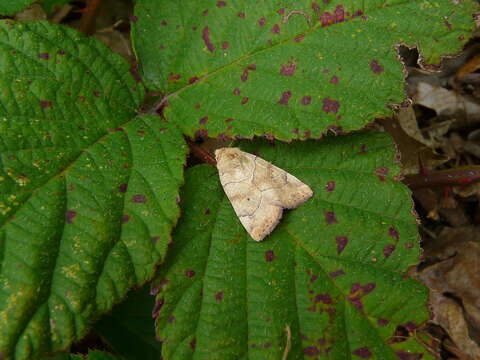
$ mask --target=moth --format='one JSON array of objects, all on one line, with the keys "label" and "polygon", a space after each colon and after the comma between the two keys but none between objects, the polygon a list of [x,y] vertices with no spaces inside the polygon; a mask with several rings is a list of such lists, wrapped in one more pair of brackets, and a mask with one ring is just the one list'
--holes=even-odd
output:
[{"label": "moth", "polygon": [[255,155],[242,151],[238,148],[220,148],[215,151],[215,155],[221,184],[237,216],[249,235],[256,241],[262,241],[277,225],[282,217],[283,209],[290,209],[295,208],[307,201],[313,194],[311,188],[292,175]]}]

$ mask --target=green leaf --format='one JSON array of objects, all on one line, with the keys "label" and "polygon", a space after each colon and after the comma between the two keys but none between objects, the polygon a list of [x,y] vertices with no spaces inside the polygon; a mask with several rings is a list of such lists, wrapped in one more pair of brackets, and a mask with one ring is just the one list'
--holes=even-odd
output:
[{"label": "green leaf", "polygon": [[36,1],[37,0],[4,0],[0,2],[0,14],[3,15],[12,15],[17,12],[25,8]]},{"label": "green leaf", "polygon": [[170,231],[179,215],[177,203],[178,189],[182,182],[186,148],[182,135],[175,127],[153,116],[135,116],[143,96],[143,87],[135,82],[129,71],[129,66],[121,57],[110,52],[105,46],[70,29],[44,22],[24,23],[1,21],[0,26],[0,321],[0,358],[33,359],[43,353],[63,350],[87,332],[93,320],[122,299],[130,288],[140,285],[152,277],[155,266],[163,257],[170,239]]},{"label": "green leaf", "polygon": [[72,0],[45,0],[41,2],[42,6],[48,14],[50,14],[57,9],[62,6],[70,2]]},{"label": "green leaf", "polygon": [[[84,356],[77,354],[60,354],[50,359],[53,360],[81,360],[85,359],[92,360],[120,360],[124,358],[117,356],[110,353],[96,350],[90,350],[88,354],[88,356]],[[47,360],[47,358],[46,358],[42,360]]]},{"label": "green leaf", "polygon": [[201,136],[251,136],[264,134],[284,140],[321,137],[328,129],[349,131],[361,129],[374,118],[391,114],[387,105],[404,101],[404,72],[396,51],[396,45],[418,46],[425,61],[438,63],[441,54],[459,51],[467,40],[474,26],[472,14],[479,7],[473,1],[464,0],[455,5],[451,0],[408,1],[402,0],[354,1],[288,0],[278,1],[186,0],[138,0],[136,6],[137,21],[134,26],[133,39],[144,76],[150,85],[165,93],[168,104],[164,116],[180,125],[185,134]]},{"label": "green leaf", "polygon": [[314,196],[299,208],[286,212],[278,227],[260,244],[250,239],[238,220],[219,183],[217,171],[209,166],[197,166],[188,170],[182,197],[183,215],[174,233],[174,244],[155,282],[158,294],[155,310],[157,317],[157,335],[163,342],[163,359],[276,359],[282,359],[284,351],[289,352],[288,359],[398,359],[399,352],[414,350],[423,359],[431,359],[425,349],[413,339],[395,336],[396,327],[402,325],[410,331],[428,319],[426,289],[414,280],[404,277],[404,272],[410,265],[418,263],[420,252],[415,218],[412,213],[412,203],[408,189],[394,179],[398,174],[390,138],[384,134],[360,133],[353,135],[327,138],[323,141],[286,144],[240,144],[243,150],[253,152],[294,175],[313,189]]},{"label": "green leaf", "polygon": [[125,301],[115,307],[112,314],[104,316],[95,326],[95,330],[104,338],[115,351],[121,354],[127,359],[136,360],[140,359],[145,360],[157,360],[161,358],[161,344],[155,338],[154,322],[151,313],[154,306],[154,298],[149,292],[149,286],[145,286],[142,290],[131,293]]}]

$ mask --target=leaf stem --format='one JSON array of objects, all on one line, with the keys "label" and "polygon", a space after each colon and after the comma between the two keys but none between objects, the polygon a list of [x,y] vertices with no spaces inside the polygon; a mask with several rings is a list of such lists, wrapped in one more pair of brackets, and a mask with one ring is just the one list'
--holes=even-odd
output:
[{"label": "leaf stem", "polygon": [[448,170],[439,171],[423,174],[411,175],[407,175],[403,181],[411,190],[427,187],[455,186],[462,185],[466,185],[471,183],[480,181],[480,166],[471,166],[467,167]]},{"label": "leaf stem", "polygon": [[187,140],[188,145],[192,153],[198,158],[204,162],[216,167],[216,161],[212,154],[197,144],[193,141],[189,140]]},{"label": "leaf stem", "polygon": [[86,4],[87,4],[80,22],[78,30],[87,35],[91,35],[95,33],[95,25],[97,14],[98,16],[100,6],[103,0],[87,0]]}]

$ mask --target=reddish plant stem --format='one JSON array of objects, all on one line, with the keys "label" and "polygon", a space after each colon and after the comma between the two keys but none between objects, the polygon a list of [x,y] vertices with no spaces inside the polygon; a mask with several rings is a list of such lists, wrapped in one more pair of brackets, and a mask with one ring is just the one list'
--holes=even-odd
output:
[{"label": "reddish plant stem", "polygon": [[95,26],[96,18],[99,12],[100,6],[103,0],[87,0],[86,3],[87,5],[84,11],[82,18],[81,18],[78,30],[87,35],[91,35],[95,33]]},{"label": "reddish plant stem", "polygon": [[480,166],[469,166],[469,167],[440,171],[432,172],[425,174],[407,175],[403,181],[408,186],[413,190],[426,187],[432,187],[453,186],[466,185],[471,183],[480,181]]},{"label": "reddish plant stem", "polygon": [[206,150],[194,142],[189,140],[187,140],[188,145],[192,153],[198,158],[204,162],[216,167],[216,161],[214,157]]}]

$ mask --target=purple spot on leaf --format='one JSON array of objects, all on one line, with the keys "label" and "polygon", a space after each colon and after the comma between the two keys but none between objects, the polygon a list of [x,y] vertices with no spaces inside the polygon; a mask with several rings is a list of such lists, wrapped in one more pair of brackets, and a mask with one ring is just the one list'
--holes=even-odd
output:
[{"label": "purple spot on leaf", "polygon": [[343,269],[339,269],[334,271],[330,273],[329,272],[329,276],[332,278],[335,278],[339,276],[345,275],[345,271]]},{"label": "purple spot on leaf", "polygon": [[207,26],[203,28],[202,33],[202,38],[208,50],[208,51],[213,52],[215,48],[210,39],[210,30],[208,26]]},{"label": "purple spot on leaf", "polygon": [[311,102],[311,96],[307,95],[305,96],[303,96],[301,100],[301,103],[306,106],[310,104]]},{"label": "purple spot on leaf", "polygon": [[271,32],[274,34],[279,34],[280,32],[280,26],[277,24],[276,24],[271,28]]},{"label": "purple spot on leaf", "polygon": [[244,19],[245,17],[245,13],[241,12],[239,12],[238,15],[239,18]]},{"label": "purple spot on leaf", "polygon": [[195,77],[191,77],[188,81],[189,84],[192,84],[198,81],[199,79],[198,77],[194,76]]},{"label": "purple spot on leaf", "polygon": [[331,84],[338,85],[339,82],[339,78],[337,76],[333,76],[330,81]]},{"label": "purple spot on leaf", "polygon": [[164,304],[164,299],[162,298],[158,299],[157,299],[152,310],[152,318],[157,318],[160,311]]},{"label": "purple spot on leaf", "polygon": [[40,53],[38,56],[39,58],[44,60],[48,60],[50,56],[49,55],[48,53]]},{"label": "purple spot on leaf", "polygon": [[241,101],[242,106],[243,105],[246,104],[249,100],[249,98],[247,97],[243,97]]},{"label": "purple spot on leaf", "polygon": [[312,5],[311,6],[314,11],[315,12],[317,13],[321,11],[319,10],[321,10],[319,6],[316,2],[312,2]]},{"label": "purple spot on leaf", "polygon": [[72,224],[75,217],[77,213],[73,210],[67,210],[66,213],[65,218],[65,222],[68,224]]},{"label": "purple spot on leaf", "polygon": [[379,74],[383,72],[384,70],[383,66],[376,60],[372,60],[370,63],[370,68],[375,74]]},{"label": "purple spot on leaf", "polygon": [[315,356],[320,355],[320,350],[315,346],[311,346],[304,348],[304,355],[307,356]]},{"label": "purple spot on leaf", "polygon": [[265,252],[265,260],[266,262],[270,262],[274,260],[275,260],[276,257],[274,252],[273,250],[269,250]]},{"label": "purple spot on leaf", "polygon": [[325,98],[323,101],[323,111],[327,112],[328,113],[337,113],[339,109],[340,105],[338,101],[333,100],[329,98]]},{"label": "purple spot on leaf", "polygon": [[233,94],[237,96],[240,95],[241,92],[239,88],[235,88],[233,91]]},{"label": "purple spot on leaf", "polygon": [[328,181],[325,187],[325,190],[328,192],[332,192],[335,188],[335,182],[333,181]]},{"label": "purple spot on leaf", "polygon": [[135,194],[137,195],[133,195],[131,201],[135,203],[145,203],[147,202],[147,198],[142,194]]},{"label": "purple spot on leaf", "polygon": [[195,133],[195,136],[198,138],[206,138],[208,135],[208,131],[205,129],[201,129],[199,130]]},{"label": "purple spot on leaf", "polygon": [[227,50],[229,47],[229,42],[225,41],[223,42],[222,43],[222,48],[223,50]]},{"label": "purple spot on leaf", "polygon": [[194,270],[190,269],[186,269],[188,270],[185,270],[185,276],[189,277],[187,278],[192,278],[196,274]]},{"label": "purple spot on leaf", "polygon": [[344,249],[348,243],[348,238],[345,236],[337,236],[335,240],[336,240],[337,246],[337,253],[340,254]]},{"label": "purple spot on leaf", "polygon": [[325,211],[324,214],[327,225],[330,225],[338,222],[336,218],[335,213],[332,211]]},{"label": "purple spot on leaf", "polygon": [[357,356],[361,358],[368,359],[366,358],[371,358],[372,354],[368,348],[369,347],[362,347],[353,351],[352,353]]},{"label": "purple spot on leaf", "polygon": [[266,21],[266,19],[264,18],[260,18],[258,21],[259,26],[263,27],[265,25]]},{"label": "purple spot on leaf", "polygon": [[294,62],[290,61],[289,62],[281,66],[280,73],[281,74],[287,76],[293,76],[295,72],[296,68],[296,64]]},{"label": "purple spot on leaf", "polygon": [[288,106],[288,104],[289,100],[292,95],[291,91],[290,90],[286,90],[288,91],[283,92],[281,97],[279,101],[278,100],[278,104],[285,105],[283,106]]},{"label": "purple spot on leaf", "polygon": [[204,125],[202,124],[206,124],[209,118],[207,117],[203,117],[199,120],[199,124]]},{"label": "purple spot on leaf", "polygon": [[299,34],[301,35],[297,35],[294,39],[294,43],[295,42],[299,43],[303,41],[305,36],[304,34]]},{"label": "purple spot on leaf", "polygon": [[40,106],[43,108],[48,108],[52,107],[52,102],[50,101],[45,100],[41,100],[40,102]]},{"label": "purple spot on leaf", "polygon": [[207,208],[204,212],[205,215],[210,215],[211,213],[210,209]]},{"label": "purple spot on leaf", "polygon": [[222,8],[220,7],[224,7],[228,4],[224,1],[218,1],[216,4],[217,7]]},{"label": "purple spot on leaf", "polygon": [[384,256],[387,258],[392,254],[396,247],[394,244],[389,244],[384,247],[383,252]]},{"label": "purple spot on leaf", "polygon": [[217,292],[219,293],[215,294],[215,300],[218,301],[218,302],[222,300],[224,296],[224,292]]},{"label": "purple spot on leaf", "polygon": [[331,299],[330,295],[325,293],[326,294],[319,294],[315,296],[314,301],[316,303],[323,302],[321,303],[328,304],[332,304],[333,302],[332,297]]},{"label": "purple spot on leaf", "polygon": [[399,239],[399,233],[397,229],[395,227],[391,226],[390,228],[389,226],[388,232],[389,236],[396,240],[397,242]]},{"label": "purple spot on leaf", "polygon": [[125,224],[126,223],[130,220],[130,216],[126,214],[124,214],[123,216],[122,214],[121,222]]},{"label": "purple spot on leaf", "polygon": [[382,327],[386,326],[387,324],[388,326],[389,321],[386,319],[380,318],[377,320],[377,324]]}]

